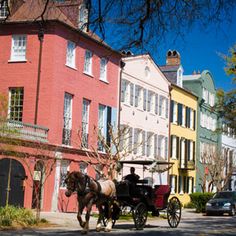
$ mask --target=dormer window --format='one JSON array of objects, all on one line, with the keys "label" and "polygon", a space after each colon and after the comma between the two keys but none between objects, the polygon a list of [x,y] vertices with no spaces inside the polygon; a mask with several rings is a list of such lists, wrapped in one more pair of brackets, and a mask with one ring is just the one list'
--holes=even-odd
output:
[{"label": "dormer window", "polygon": [[0,3],[0,19],[5,19],[8,15],[9,11],[8,13],[8,8],[7,1],[6,0]]},{"label": "dormer window", "polygon": [[86,30],[86,26],[88,19],[88,11],[85,4],[81,4],[81,6],[79,8],[79,12],[78,27],[82,30]]},{"label": "dormer window", "polygon": [[183,86],[182,81],[183,76],[183,72],[181,68],[179,68],[177,72],[177,85],[181,87]]}]

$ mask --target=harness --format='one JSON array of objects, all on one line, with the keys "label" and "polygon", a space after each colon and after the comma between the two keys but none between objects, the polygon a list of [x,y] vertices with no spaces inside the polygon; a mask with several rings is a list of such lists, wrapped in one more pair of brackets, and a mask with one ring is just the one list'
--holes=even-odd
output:
[{"label": "harness", "polygon": [[80,185],[78,181],[77,185],[78,183],[77,188],[77,192],[78,196],[83,196],[87,194],[90,190],[89,188],[90,182],[90,177],[87,175],[85,175],[85,182],[84,187],[82,190]]}]

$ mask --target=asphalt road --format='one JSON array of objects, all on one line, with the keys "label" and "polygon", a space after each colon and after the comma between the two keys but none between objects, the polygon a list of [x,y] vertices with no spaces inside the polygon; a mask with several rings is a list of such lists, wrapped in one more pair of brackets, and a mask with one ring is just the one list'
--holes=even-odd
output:
[{"label": "asphalt road", "polygon": [[[197,214],[192,211],[188,211],[184,210],[183,212],[181,221],[178,227],[174,229],[170,228],[166,219],[156,218],[148,219],[146,226],[143,230],[135,230],[133,221],[126,221],[118,220],[115,226],[111,232],[107,233],[103,231],[98,233],[95,231],[96,219],[91,217],[90,224],[90,230],[88,235],[98,235],[102,236],[115,235],[151,235],[166,236],[179,235],[190,236],[194,235],[201,236],[216,235],[220,236],[227,235],[236,235],[236,217],[224,216],[205,216],[201,214]],[[51,228],[37,229],[33,229],[13,231],[0,231],[0,236],[13,236],[17,235],[26,236],[32,236],[36,235],[43,236],[74,236],[81,235],[80,230],[81,230],[76,219],[76,215],[68,213],[42,213],[42,217],[55,224]]]}]

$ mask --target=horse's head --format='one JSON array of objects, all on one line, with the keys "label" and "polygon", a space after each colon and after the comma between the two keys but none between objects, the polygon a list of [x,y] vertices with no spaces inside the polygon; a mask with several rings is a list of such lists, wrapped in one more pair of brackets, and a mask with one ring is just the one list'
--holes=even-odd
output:
[{"label": "horse's head", "polygon": [[85,175],[80,172],[76,172],[74,171],[72,172],[67,174],[65,181],[66,185],[67,185],[67,189],[65,193],[66,196],[69,197],[70,197],[72,193],[76,191],[81,192],[83,192],[85,190],[86,186],[86,180],[87,182]]}]

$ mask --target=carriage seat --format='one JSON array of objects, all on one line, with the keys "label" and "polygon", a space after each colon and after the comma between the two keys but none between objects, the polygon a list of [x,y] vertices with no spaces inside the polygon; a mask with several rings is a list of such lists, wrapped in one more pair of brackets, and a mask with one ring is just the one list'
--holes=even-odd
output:
[{"label": "carriage seat", "polygon": [[156,208],[161,209],[162,209],[166,208],[168,201],[169,196],[171,191],[171,189],[169,185],[155,185],[154,193],[155,195],[154,199],[154,203],[156,207]]}]

